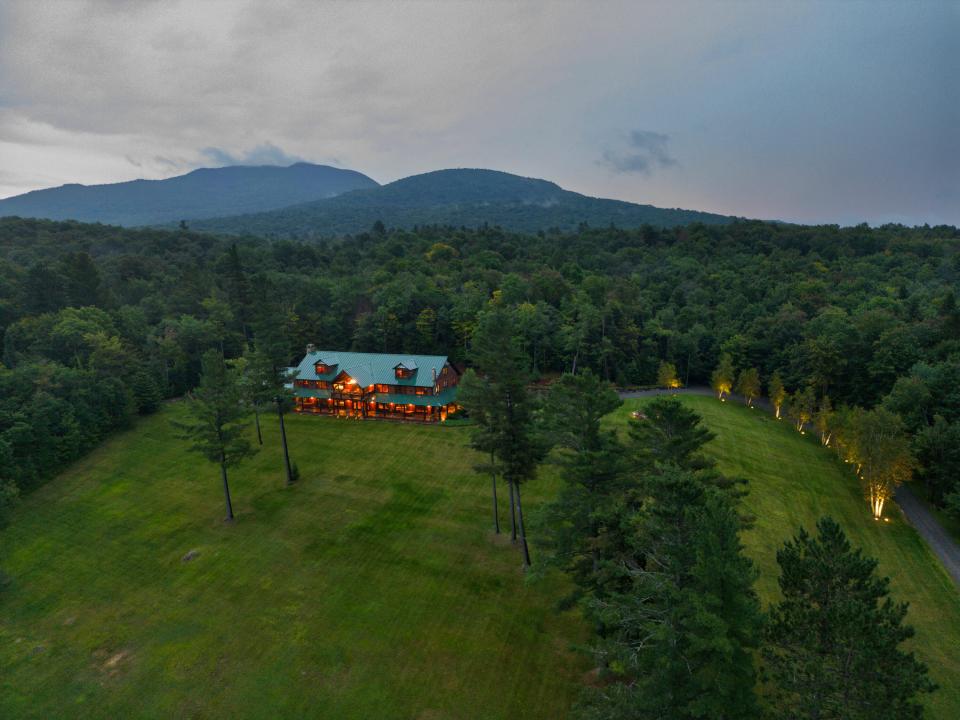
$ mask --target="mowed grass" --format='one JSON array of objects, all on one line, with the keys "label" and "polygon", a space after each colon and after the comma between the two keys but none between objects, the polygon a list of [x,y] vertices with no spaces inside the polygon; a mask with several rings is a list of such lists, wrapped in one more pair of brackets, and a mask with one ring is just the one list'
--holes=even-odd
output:
[{"label": "mowed grass", "polygon": [[[743,542],[761,572],[757,587],[764,604],[779,599],[777,549],[802,526],[814,533],[817,519],[828,514],[841,523],[852,543],[879,560],[879,572],[890,577],[894,599],[911,603],[906,621],[915,627],[916,635],[909,645],[929,667],[931,675],[940,687],[928,702],[928,717],[945,719],[960,718],[960,593],[925,543],[903,517],[896,503],[890,502],[885,511],[890,522],[874,522],[855,476],[811,435],[800,436],[787,421],[778,421],[760,409],[751,410],[734,402],[723,403],[708,397],[681,395],[681,401],[701,415],[706,425],[718,435],[707,448],[725,474],[748,478],[750,491],[744,501],[746,509],[756,516],[755,527],[743,535]],[[629,412],[648,400],[630,400],[617,413],[615,420],[625,423]]]},{"label": "mowed grass", "polygon": [[[560,578],[524,584],[518,552],[490,534],[488,480],[471,471],[476,458],[466,445],[468,429],[288,417],[288,437],[303,478],[294,488],[283,488],[275,417],[264,418],[265,450],[231,474],[237,522],[225,525],[218,471],[175,440],[169,423],[180,411],[176,404],[114,439],[22,502],[11,525],[0,533],[0,565],[14,580],[0,596],[0,718],[194,717],[199,718],[563,718],[590,664],[570,647],[590,637],[577,613],[555,613],[554,603],[564,592]],[[942,687],[929,702],[930,718],[960,718],[960,596],[929,550],[892,505],[888,524],[873,522],[856,482],[830,452],[761,412],[707,398],[682,396],[719,436],[709,447],[724,472],[749,478],[751,491],[744,502],[758,520],[743,540],[762,573],[757,587],[766,603],[777,597],[775,550],[803,524],[810,529],[823,513],[839,519],[854,542],[881,561],[880,571],[892,577],[895,597],[912,603],[908,620],[918,630],[912,645]],[[549,468],[525,492],[529,511],[556,489]],[[610,420],[622,424],[638,401],[628,401]],[[180,560],[189,549],[200,553],[191,563]]]},{"label": "mowed grass", "polygon": [[[230,473],[237,522],[226,525],[218,470],[176,441],[169,422],[182,410],[175,404],[118,436],[22,502],[10,526],[0,532],[0,566],[14,581],[0,596],[0,718],[420,718],[560,718],[566,715],[587,662],[570,647],[588,636],[577,613],[556,613],[553,604],[564,591],[557,578],[533,585],[524,582],[518,550],[491,536],[489,480],[475,474],[464,427],[428,427],[295,416],[287,419],[288,441],[303,478],[294,488],[283,487],[276,417],[264,417],[264,451]],[[530,507],[553,489],[549,474],[532,484],[525,499]],[[200,554],[190,562],[180,560],[191,549]]]}]

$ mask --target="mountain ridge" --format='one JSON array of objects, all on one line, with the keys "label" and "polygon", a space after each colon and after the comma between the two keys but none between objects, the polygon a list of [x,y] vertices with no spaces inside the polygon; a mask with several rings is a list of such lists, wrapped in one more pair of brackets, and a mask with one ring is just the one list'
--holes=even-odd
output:
[{"label": "mountain ridge", "polygon": [[413,175],[375,188],[359,189],[326,199],[291,205],[270,211],[202,219],[190,224],[193,229],[203,231],[288,237],[329,236],[358,233],[369,229],[378,219],[390,227],[411,227],[417,225],[446,225],[461,226],[498,225],[514,231],[537,231],[551,228],[572,229],[581,223],[633,227],[645,224],[668,227],[696,222],[715,224],[733,222],[734,217],[692,210],[663,208],[617,200],[591,197],[567,190],[550,181],[480,168],[452,168]]},{"label": "mountain ridge", "polygon": [[217,216],[229,216],[251,211],[266,211],[308,201],[331,197],[347,191],[380,186],[374,180],[357,171],[301,162],[286,167],[265,165],[255,166],[240,165],[217,168],[198,168],[182,175],[159,180],[140,179],[115,183],[88,185],[71,183],[52,188],[37,190],[0,200],[0,216],[16,215],[55,220],[73,220],[130,226],[161,224]]}]

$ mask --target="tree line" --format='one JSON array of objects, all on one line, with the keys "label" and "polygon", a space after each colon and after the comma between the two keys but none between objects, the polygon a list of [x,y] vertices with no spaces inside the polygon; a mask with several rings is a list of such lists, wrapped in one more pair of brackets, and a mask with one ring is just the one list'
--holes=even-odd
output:
[{"label": "tree line", "polygon": [[459,363],[468,363],[483,310],[494,296],[508,310],[531,377],[588,369],[620,386],[654,384],[665,363],[678,384],[706,384],[724,353],[737,368],[756,368],[762,380],[778,372],[790,391],[811,387],[818,397],[829,396],[834,406],[871,408],[882,402],[905,420],[920,476],[935,502],[949,503],[957,473],[941,469],[956,458],[949,440],[958,434],[956,400],[960,315],[954,299],[960,273],[960,237],[954,227],[809,227],[741,221],[720,227],[695,225],[667,230],[580,227],[576,232],[511,233],[498,228],[423,227],[397,231],[383,227],[337,240],[306,242],[222,237],[183,230],[137,230],[87,224],[0,218],[0,330],[3,340],[0,376],[0,498],[28,491],[140,414],[153,412],[165,398],[180,397],[198,385],[204,352],[214,349],[228,360],[239,359],[252,341],[277,369],[298,359],[306,344],[365,351],[442,353]]}]

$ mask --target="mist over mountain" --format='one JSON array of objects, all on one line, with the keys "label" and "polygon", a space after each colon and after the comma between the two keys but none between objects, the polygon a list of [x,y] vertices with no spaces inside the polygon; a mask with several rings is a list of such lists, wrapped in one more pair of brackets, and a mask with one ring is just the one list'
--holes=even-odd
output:
[{"label": "mist over mountain", "polygon": [[161,180],[142,180],[91,186],[72,184],[31,192],[0,200],[0,216],[16,216],[61,220],[66,219],[129,226],[174,223],[184,220],[270,210],[294,204],[326,198],[357,189],[378,187],[378,182],[356,171],[300,162],[287,167],[267,166],[236,166],[198,169],[184,175]]},{"label": "mist over mountain", "polygon": [[216,232],[273,236],[331,236],[366,231],[378,220],[390,227],[412,227],[416,225],[449,225],[474,227],[486,224],[497,225],[511,230],[532,232],[551,228],[572,229],[580,225],[634,227],[646,224],[661,227],[670,227],[695,222],[720,224],[732,221],[732,217],[690,210],[661,208],[621,201],[590,197],[566,190],[551,182],[487,169],[447,169],[411,176],[379,187],[352,191],[332,198],[299,204],[270,211],[200,220],[191,223],[192,229]]}]

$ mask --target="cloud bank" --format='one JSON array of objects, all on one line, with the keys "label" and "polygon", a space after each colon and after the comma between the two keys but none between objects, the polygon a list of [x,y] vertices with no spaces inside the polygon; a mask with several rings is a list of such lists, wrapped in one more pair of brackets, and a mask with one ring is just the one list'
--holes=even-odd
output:
[{"label": "cloud bank", "polygon": [[201,153],[204,157],[208,158],[213,166],[256,165],[264,165],[287,166],[297,162],[302,162],[304,158],[288,154],[268,141],[247,151],[236,154],[227,151],[221,148],[211,147],[202,149]]},{"label": "cloud bank", "polygon": [[384,181],[443,167],[487,167],[548,179],[585,194],[740,215],[812,222],[960,222],[960,83],[960,54],[954,51],[960,4],[947,2],[794,4],[731,2],[490,3],[486,2],[323,2],[225,0],[122,3],[79,0],[7,0],[0,10],[0,197],[67,182],[93,183],[173,176],[203,165],[304,160],[355,168]]}]

